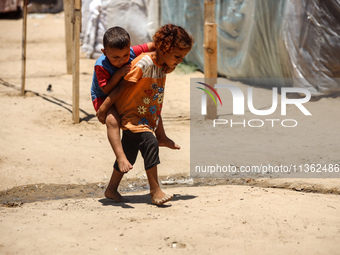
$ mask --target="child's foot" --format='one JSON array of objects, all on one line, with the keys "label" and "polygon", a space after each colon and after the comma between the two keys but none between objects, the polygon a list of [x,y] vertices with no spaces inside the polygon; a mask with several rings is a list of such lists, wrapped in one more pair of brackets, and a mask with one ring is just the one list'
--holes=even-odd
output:
[{"label": "child's foot", "polygon": [[173,195],[170,195],[166,194],[160,190],[159,191],[153,194],[151,194],[151,200],[153,204],[158,205],[162,205],[167,202],[171,200],[173,197]]},{"label": "child's foot", "polygon": [[133,168],[133,167],[127,159],[126,157],[122,158],[117,158],[117,160],[118,166],[120,170],[122,173],[126,173]]},{"label": "child's foot", "polygon": [[111,199],[118,203],[124,202],[128,202],[129,201],[122,196],[121,195],[118,191],[112,191],[108,189],[107,188],[104,194],[106,198]]},{"label": "child's foot", "polygon": [[180,148],[180,146],[178,145],[172,140],[166,136],[165,136],[161,138],[157,138],[158,140],[159,146],[162,147],[167,147],[171,149],[175,149],[179,150]]}]

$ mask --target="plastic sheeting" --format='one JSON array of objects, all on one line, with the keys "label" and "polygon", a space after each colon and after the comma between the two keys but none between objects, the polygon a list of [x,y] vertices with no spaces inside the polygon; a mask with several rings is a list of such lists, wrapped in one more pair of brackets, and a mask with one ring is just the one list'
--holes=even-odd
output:
[{"label": "plastic sheeting", "polygon": [[58,13],[63,11],[63,0],[30,0],[28,5],[27,8],[28,13]]},{"label": "plastic sheeting", "polygon": [[4,0],[0,1],[0,13],[13,12],[19,10],[17,9],[21,7],[21,0]]},{"label": "plastic sheeting", "polygon": [[[251,78],[293,78],[293,84],[286,84],[290,79],[279,79],[283,84],[268,84],[268,86],[283,86],[292,85],[309,89],[314,96],[330,94],[340,90],[340,66],[339,62],[340,46],[339,38],[340,14],[339,0],[242,0],[216,0],[216,17],[218,40],[218,73],[234,79]],[[204,62],[203,36],[204,18],[204,0],[161,0],[161,24],[173,23],[185,27],[195,38],[196,42],[192,51],[187,55],[186,60],[195,63],[203,70]]]},{"label": "plastic sheeting", "polygon": [[340,0],[311,0],[299,1],[289,0],[288,2],[285,20],[286,20],[286,26],[284,30],[284,38],[290,61],[294,86],[307,88],[311,91],[312,95],[318,95],[329,94],[340,91]]},{"label": "plastic sheeting", "polygon": [[[284,42],[279,38],[282,33],[282,20],[284,9],[284,0],[256,0],[258,1],[250,0],[239,1],[229,0],[216,0],[216,12],[215,14],[217,26],[218,42],[218,73],[234,78],[267,77],[286,77],[289,73],[288,66],[283,63],[286,63],[287,56],[280,53],[284,47]],[[162,24],[173,23],[180,25],[186,28],[195,38],[196,43],[193,51],[187,56],[186,60],[197,64],[202,70],[204,65],[203,33],[204,21],[204,0],[187,0],[183,1],[163,0],[161,3],[161,20]],[[175,13],[174,10],[182,10],[183,13]]]},{"label": "plastic sheeting", "polygon": [[[266,86],[294,86],[308,88],[314,96],[331,94],[340,91],[340,0],[216,0],[216,13],[218,52],[218,74],[239,80],[253,78],[283,78],[274,80],[282,82]],[[87,51],[87,56],[94,58],[101,54],[102,38],[105,32],[109,27],[117,25],[124,27],[131,34],[132,44],[140,44],[151,40],[153,34],[160,25],[172,23],[182,26],[188,30],[195,38],[195,45],[184,60],[196,64],[202,71],[204,67],[204,51],[203,47],[204,37],[203,31],[204,25],[204,0],[83,0],[83,50]]]},{"label": "plastic sheeting", "polygon": [[83,0],[82,11],[83,15],[82,24],[83,25],[82,36],[83,41],[82,46],[82,50],[86,52],[88,58],[98,58],[102,53],[100,48],[103,48],[102,41],[105,31],[109,28],[115,26],[120,26],[126,29],[130,35],[132,45],[142,44],[151,41],[152,35],[158,27],[158,1],[154,0]]}]

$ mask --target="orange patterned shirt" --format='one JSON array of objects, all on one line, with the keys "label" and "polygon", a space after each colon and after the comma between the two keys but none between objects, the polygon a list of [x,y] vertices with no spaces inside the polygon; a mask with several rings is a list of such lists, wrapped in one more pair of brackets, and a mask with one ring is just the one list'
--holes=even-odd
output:
[{"label": "orange patterned shirt", "polygon": [[154,61],[149,54],[143,53],[132,61],[132,69],[124,78],[125,80],[136,83],[125,89],[115,103],[115,106],[121,118],[121,127],[124,131],[127,129],[135,133],[148,131],[151,132],[156,130],[161,112],[164,94],[164,90],[166,75],[163,71],[161,66],[158,66]]}]

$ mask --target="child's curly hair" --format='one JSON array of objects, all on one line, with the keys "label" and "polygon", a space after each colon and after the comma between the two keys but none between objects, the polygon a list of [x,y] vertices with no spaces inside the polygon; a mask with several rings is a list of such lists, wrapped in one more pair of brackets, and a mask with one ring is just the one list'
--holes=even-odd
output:
[{"label": "child's curly hair", "polygon": [[192,36],[188,34],[186,30],[179,26],[177,26],[173,24],[168,24],[163,26],[157,30],[153,37],[153,40],[157,49],[164,53],[168,53],[172,51],[172,50],[176,48],[182,50],[186,49],[191,48],[194,42],[194,40]]}]

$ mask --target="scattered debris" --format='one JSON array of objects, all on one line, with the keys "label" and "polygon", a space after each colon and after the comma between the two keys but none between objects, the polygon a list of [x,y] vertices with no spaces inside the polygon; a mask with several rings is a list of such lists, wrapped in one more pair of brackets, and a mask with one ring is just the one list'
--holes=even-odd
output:
[{"label": "scattered debris", "polygon": [[191,178],[187,179],[179,179],[181,180],[176,179],[172,179],[161,181],[161,184],[166,185],[172,185],[176,184],[180,185],[181,184],[192,185],[194,184],[194,180]]}]

